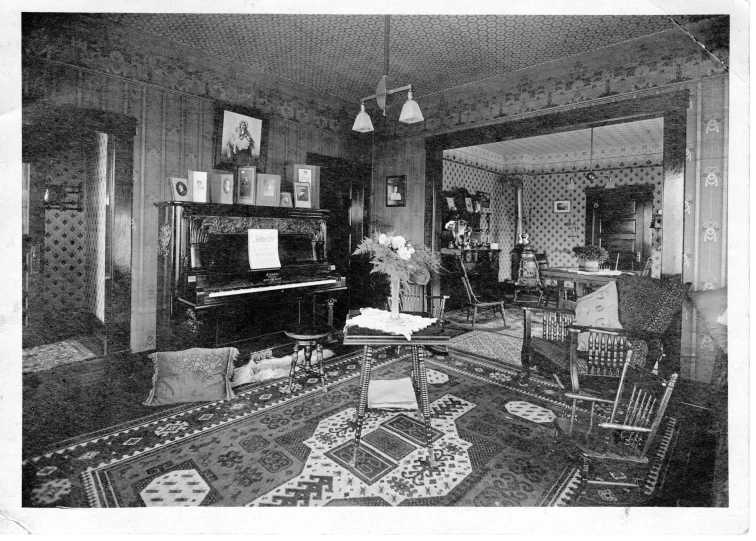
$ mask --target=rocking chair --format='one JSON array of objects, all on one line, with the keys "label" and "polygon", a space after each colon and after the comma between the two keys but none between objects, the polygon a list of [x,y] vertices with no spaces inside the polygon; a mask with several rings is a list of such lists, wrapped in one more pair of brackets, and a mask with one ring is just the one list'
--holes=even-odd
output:
[{"label": "rocking chair", "polygon": [[[598,462],[611,462],[622,461],[645,465],[649,462],[648,453],[659,429],[678,376],[675,372],[667,381],[645,369],[632,365],[629,353],[625,358],[617,390],[613,400],[575,393],[566,393],[565,396],[573,400],[570,418],[556,418],[557,436],[567,437],[572,448],[576,448],[583,459],[582,490],[589,484],[598,485],[612,485],[626,487],[639,487],[638,480],[624,477],[591,479],[591,466]],[[590,413],[588,419],[578,420],[576,403],[580,401],[590,402]],[[602,416],[596,413],[597,404],[610,412]]]}]

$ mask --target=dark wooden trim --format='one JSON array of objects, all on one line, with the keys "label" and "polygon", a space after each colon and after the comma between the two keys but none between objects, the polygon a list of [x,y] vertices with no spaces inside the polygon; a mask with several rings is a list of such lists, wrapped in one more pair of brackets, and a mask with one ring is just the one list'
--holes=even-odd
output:
[{"label": "dark wooden trim", "polygon": [[79,138],[96,131],[116,136],[117,138],[130,141],[136,134],[137,122],[135,118],[115,113],[91,109],[85,109],[44,99],[32,99],[23,101],[22,116],[22,148],[23,162],[33,162],[43,146],[47,153],[68,147]]}]

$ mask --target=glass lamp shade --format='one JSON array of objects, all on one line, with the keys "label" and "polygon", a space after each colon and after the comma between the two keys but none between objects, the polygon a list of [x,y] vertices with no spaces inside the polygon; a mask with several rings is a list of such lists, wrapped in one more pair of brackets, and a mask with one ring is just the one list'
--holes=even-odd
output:
[{"label": "glass lamp shade", "polygon": [[363,104],[361,104],[361,109],[356,118],[352,130],[363,133],[370,132],[374,130],[372,122],[369,116],[366,112]]},{"label": "glass lamp shade", "polygon": [[424,119],[417,103],[412,98],[412,94],[411,90],[408,94],[408,98],[403,107],[399,119],[400,122],[411,124],[423,121]]}]

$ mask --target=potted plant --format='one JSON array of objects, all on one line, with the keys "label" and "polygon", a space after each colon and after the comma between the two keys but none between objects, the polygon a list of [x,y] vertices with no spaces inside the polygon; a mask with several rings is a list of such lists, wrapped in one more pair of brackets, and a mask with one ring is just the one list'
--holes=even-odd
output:
[{"label": "potted plant", "polygon": [[406,240],[403,236],[375,232],[372,237],[365,237],[353,254],[370,254],[373,267],[372,272],[384,273],[389,276],[391,287],[391,314],[390,319],[398,321],[400,319],[399,312],[399,289],[409,283],[426,284],[430,279],[430,273],[440,268],[439,256],[423,245],[414,245]]},{"label": "potted plant", "polygon": [[572,249],[573,251],[580,260],[580,264],[581,270],[592,271],[596,271],[599,269],[599,265],[608,259],[608,253],[606,249],[600,246],[594,245],[587,245],[583,246],[577,246]]}]

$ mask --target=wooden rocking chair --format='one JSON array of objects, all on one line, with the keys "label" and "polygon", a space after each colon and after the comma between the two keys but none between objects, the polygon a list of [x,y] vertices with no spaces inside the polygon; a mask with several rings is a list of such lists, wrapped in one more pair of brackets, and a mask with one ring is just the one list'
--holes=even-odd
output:
[{"label": "wooden rocking chair", "polygon": [[[588,484],[639,487],[638,481],[629,478],[617,479],[591,479],[591,465],[601,461],[624,461],[639,464],[649,464],[648,453],[659,429],[678,376],[675,372],[667,381],[643,368],[634,365],[629,361],[632,353],[628,352],[624,361],[617,390],[613,400],[577,393],[566,393],[565,396],[573,400],[570,418],[556,418],[557,434],[569,439],[570,445],[577,449],[583,459],[582,486],[583,491]],[[588,420],[578,421],[576,403],[590,401],[590,413]],[[602,420],[596,412],[596,405],[602,405],[611,412]]]}]

